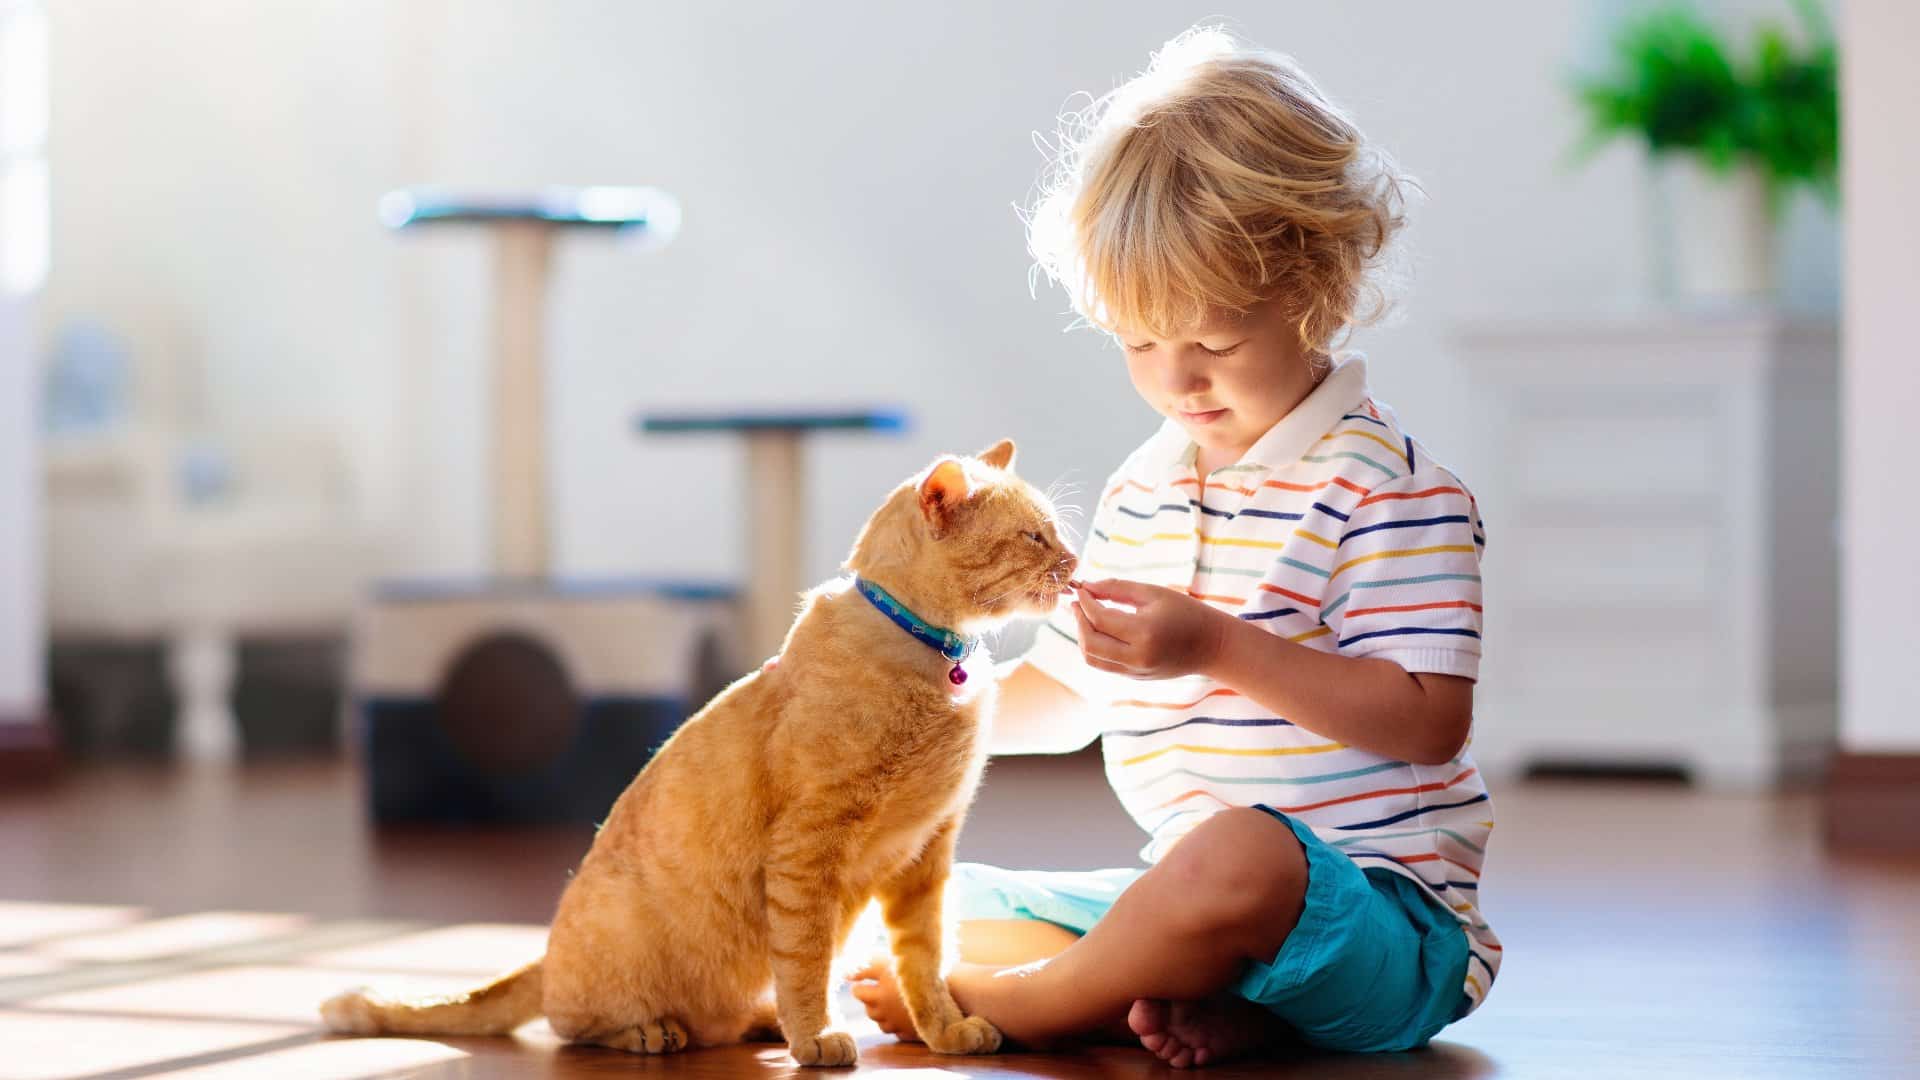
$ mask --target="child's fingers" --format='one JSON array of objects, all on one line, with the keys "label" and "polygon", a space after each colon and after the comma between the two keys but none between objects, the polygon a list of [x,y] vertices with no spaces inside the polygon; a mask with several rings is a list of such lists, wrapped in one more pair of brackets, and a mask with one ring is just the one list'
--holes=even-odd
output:
[{"label": "child's fingers", "polygon": [[1131,668],[1126,665],[1122,658],[1128,650],[1126,643],[1103,633],[1091,625],[1084,610],[1079,605],[1075,605],[1076,618],[1084,660],[1095,669],[1123,674],[1131,674]]},{"label": "child's fingers", "polygon": [[1082,650],[1111,661],[1131,666],[1138,658],[1135,642],[1141,639],[1144,627],[1139,616],[1107,608],[1097,602],[1081,601],[1075,605],[1088,629],[1090,648]]},{"label": "child's fingers", "polygon": [[1105,633],[1094,623],[1090,614],[1084,605],[1075,604],[1074,609],[1076,622],[1083,653],[1091,657],[1107,658],[1124,646],[1124,642]]},{"label": "child's fingers", "polygon": [[1131,617],[1125,613],[1104,606],[1096,600],[1087,599],[1095,594],[1090,593],[1076,600],[1075,606],[1095,629],[1108,637],[1123,641],[1127,639],[1125,628]]},{"label": "child's fingers", "polygon": [[1094,582],[1084,582],[1084,591],[1101,599],[1111,600],[1137,608],[1151,600],[1159,587],[1117,578],[1109,578]]}]

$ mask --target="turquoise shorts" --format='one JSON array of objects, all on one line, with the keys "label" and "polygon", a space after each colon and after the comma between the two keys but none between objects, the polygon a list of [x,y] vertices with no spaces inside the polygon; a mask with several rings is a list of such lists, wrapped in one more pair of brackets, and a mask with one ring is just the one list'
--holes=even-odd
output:
[{"label": "turquoise shorts", "polygon": [[[1311,1045],[1344,1051],[1400,1051],[1422,1046],[1448,1024],[1465,1014],[1470,1003],[1463,990],[1468,961],[1467,935],[1453,914],[1403,876],[1384,869],[1361,870],[1352,860],[1316,837],[1311,830],[1269,807],[1260,807],[1290,828],[1306,853],[1309,879],[1302,916],[1272,961],[1250,963],[1234,989],[1241,997],[1265,1007]],[[1116,869],[1082,872],[1016,871],[980,864],[956,863],[948,900],[952,916],[961,919],[1038,919],[1085,934],[1145,869]]]}]

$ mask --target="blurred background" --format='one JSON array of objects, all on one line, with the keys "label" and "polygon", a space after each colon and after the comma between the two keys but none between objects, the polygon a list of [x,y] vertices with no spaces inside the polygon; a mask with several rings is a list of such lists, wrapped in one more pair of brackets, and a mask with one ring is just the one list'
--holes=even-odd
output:
[{"label": "blurred background", "polygon": [[[0,0],[0,803],[16,853],[49,849],[95,807],[173,800],[172,776],[301,778],[332,821],[591,822],[656,742],[722,681],[756,663],[792,589],[831,576],[878,498],[934,455],[1017,438],[1023,474],[1081,507],[1154,424],[1106,338],[1068,327],[1065,295],[1032,281],[1021,221],[1059,113],[1144,68],[1151,48],[1210,18],[1294,57],[1419,182],[1393,320],[1355,335],[1381,399],[1478,493],[1487,525],[1487,655],[1474,753],[1491,774],[1649,778],[1807,815],[1809,843],[1912,851],[1920,831],[1920,594],[1903,422],[1920,395],[1906,330],[1919,291],[1920,90],[1908,59],[1920,22],[1900,0],[1732,0],[1684,5],[1577,0],[1397,6],[1005,2],[674,5],[356,0]],[[8,881],[20,896],[155,902],[149,877],[98,879],[48,856]],[[1110,842],[1028,847],[983,830],[974,856],[1095,864],[1129,858],[1136,836],[1092,786]],[[1052,784],[1031,762],[996,783]]]}]

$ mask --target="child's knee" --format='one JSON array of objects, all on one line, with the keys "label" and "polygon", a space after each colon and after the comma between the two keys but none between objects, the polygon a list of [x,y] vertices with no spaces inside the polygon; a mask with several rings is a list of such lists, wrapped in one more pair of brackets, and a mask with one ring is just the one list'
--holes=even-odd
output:
[{"label": "child's knee", "polygon": [[1287,825],[1258,809],[1236,808],[1215,815],[1177,843],[1156,868],[1179,901],[1177,917],[1200,933],[1247,931],[1258,934],[1270,931],[1283,916],[1287,926],[1297,917],[1308,885],[1305,853]]}]

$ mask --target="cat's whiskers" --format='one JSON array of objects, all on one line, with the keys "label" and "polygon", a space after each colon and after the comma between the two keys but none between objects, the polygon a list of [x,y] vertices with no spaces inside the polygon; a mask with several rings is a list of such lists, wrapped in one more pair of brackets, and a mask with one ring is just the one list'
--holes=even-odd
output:
[{"label": "cat's whiskers", "polygon": [[[1016,584],[990,598],[983,600],[975,598],[976,605],[983,608],[989,608],[993,605],[1016,593],[1033,591],[1033,581],[1022,584]],[[1051,573],[1047,575],[1049,584],[1054,584]]]},{"label": "cat's whiskers", "polygon": [[984,609],[989,609],[995,604],[1021,590],[1017,586],[1008,589],[990,598],[980,599],[977,595],[973,601],[975,606]]},{"label": "cat's whiskers", "polygon": [[1040,572],[1039,580],[1029,580],[1023,584],[1016,584],[992,597],[982,600],[976,598],[974,602],[982,608],[988,608],[1004,599],[1017,593],[1025,592],[1031,594],[1036,593],[1042,588],[1049,592],[1057,594],[1062,588],[1061,571],[1056,568]]}]

